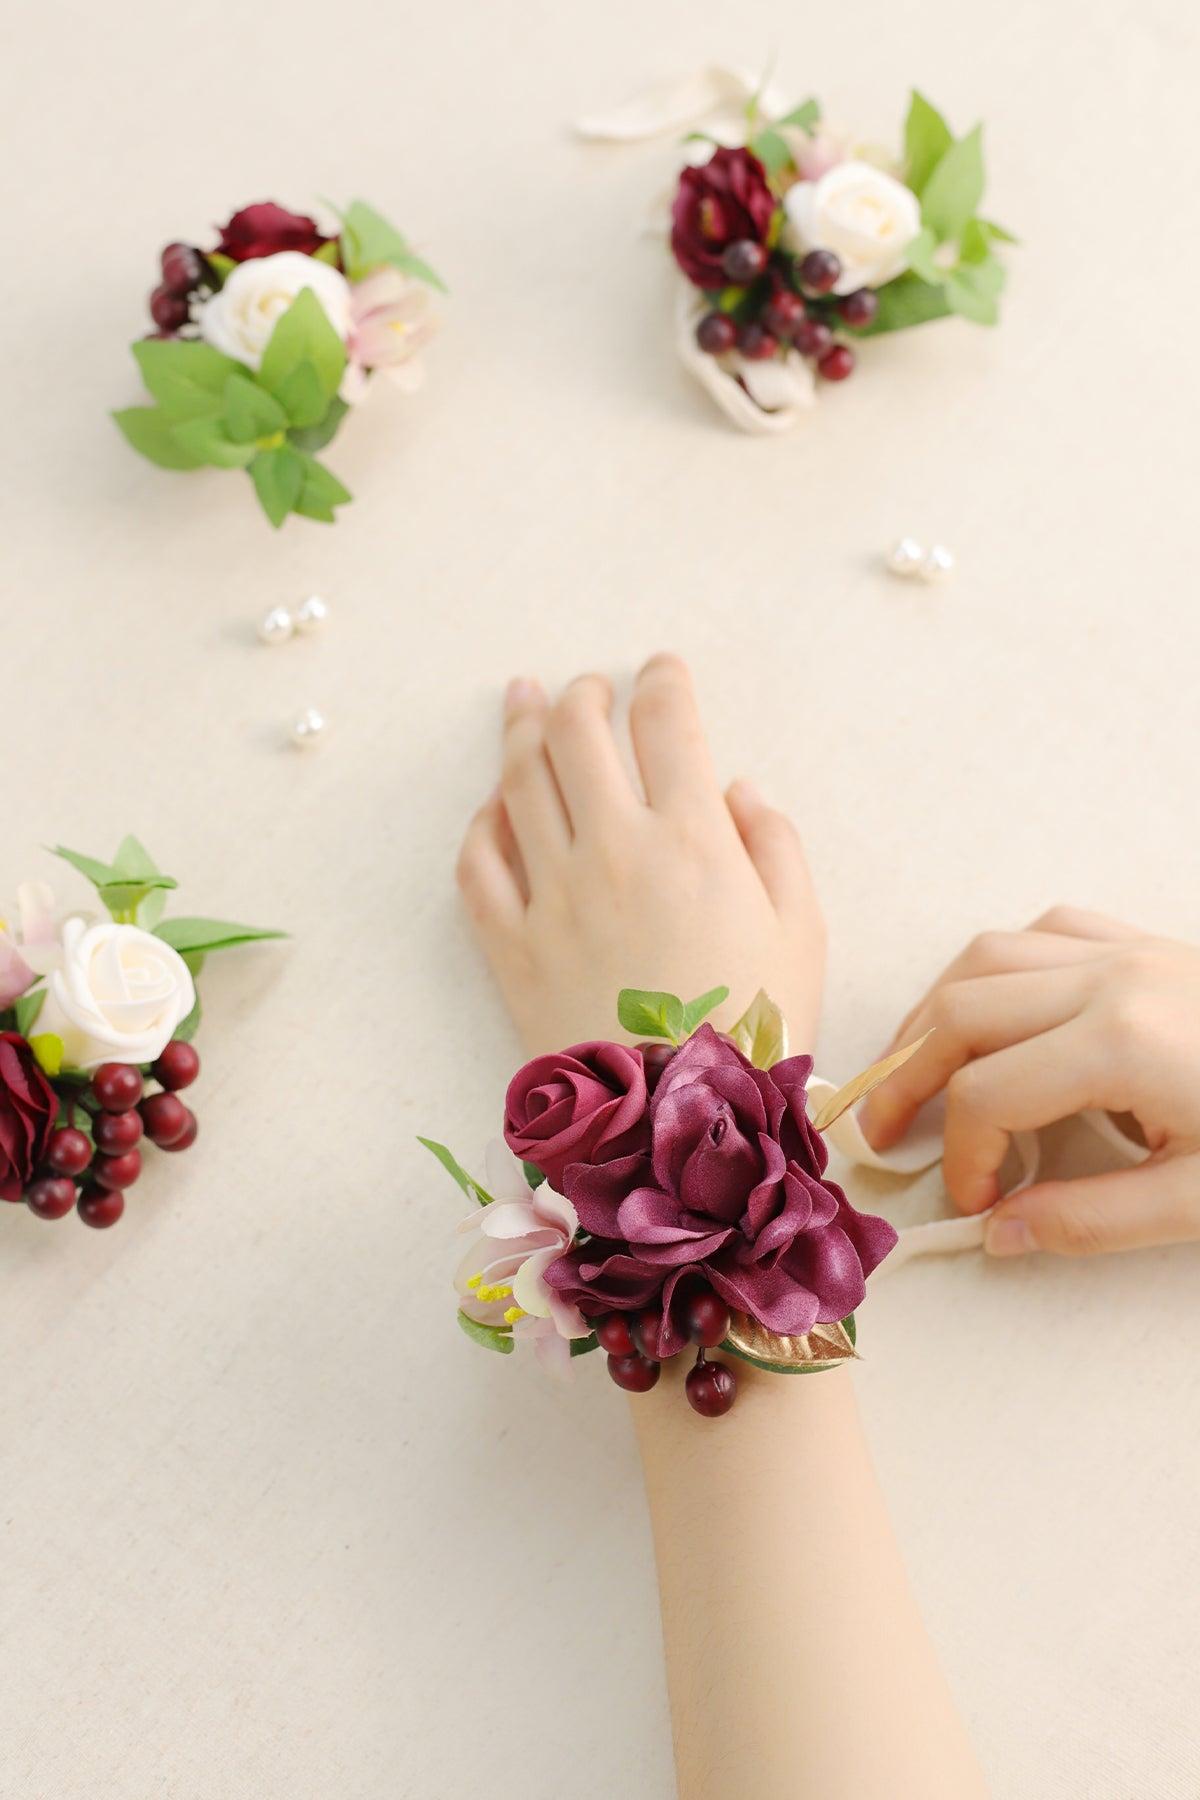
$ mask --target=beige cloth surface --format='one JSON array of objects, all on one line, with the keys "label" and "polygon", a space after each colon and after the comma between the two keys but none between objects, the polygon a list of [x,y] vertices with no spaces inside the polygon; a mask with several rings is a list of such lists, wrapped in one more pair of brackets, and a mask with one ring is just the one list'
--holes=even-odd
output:
[{"label": "beige cloth surface", "polygon": [[[4,75],[6,398],[3,886],[50,871],[45,842],[105,852],[133,828],[181,881],[187,908],[291,927],[294,944],[209,965],[198,1151],[153,1169],[107,1235],[2,1209],[0,1326],[0,1792],[14,1800],[460,1800],[494,1788],[536,1800],[668,1799],[672,1780],[648,1530],[624,1405],[586,1363],[574,1399],[473,1348],[456,1332],[448,1284],[456,1198],[412,1141],[419,1129],[481,1151],[515,1047],[457,913],[449,873],[461,821],[493,779],[497,687],[509,672],[627,671],[662,644],[694,660],[722,769],[749,772],[802,822],[833,928],[821,1069],[836,1078],[870,1060],[917,989],[971,932],[1071,898],[1192,936],[1200,932],[1196,603],[1195,16],[1184,0],[781,8],[760,0],[434,8],[284,0],[200,9],[46,3],[15,14]],[[862,1400],[916,1583],[1000,1800],[1194,1800],[1199,1793],[1197,1459],[1200,1251],[1077,1264],[930,1260],[881,1285],[863,1320]],[[999,333],[948,323],[866,348],[860,373],[781,443],[738,436],[674,361],[669,268],[636,230],[672,150],[580,146],[565,126],[650,76],[775,49],[781,82],[881,136],[894,135],[913,78],[965,126],[988,119],[992,210],[1025,239]],[[359,498],[334,530],[293,522],[274,538],[236,476],[160,474],[124,450],[104,411],[138,397],[129,353],[162,242],[203,231],[239,200],[366,195],[408,228],[455,290],[423,394],[374,402],[328,456]],[[960,573],[935,592],[878,573],[886,544],[906,531],[953,546]],[[317,589],[335,611],[325,636],[267,651],[252,640],[259,612]],[[330,743],[310,759],[280,747],[289,716],[311,702],[332,716]]]}]

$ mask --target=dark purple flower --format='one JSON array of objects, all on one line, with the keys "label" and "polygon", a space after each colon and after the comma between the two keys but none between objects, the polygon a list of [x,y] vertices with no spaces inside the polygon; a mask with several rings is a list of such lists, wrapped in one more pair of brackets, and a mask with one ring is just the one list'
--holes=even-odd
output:
[{"label": "dark purple flower", "polygon": [[643,1147],[647,1141],[647,1086],[641,1051],[611,1042],[593,1042],[535,1058],[520,1069],[510,1083],[506,1097],[504,1139],[514,1154],[539,1168],[553,1187],[562,1192],[566,1168],[572,1163],[598,1164]]},{"label": "dark purple flower", "polygon": [[885,1220],[856,1211],[838,1185],[825,1178],[828,1152],[806,1115],[806,1085],[813,1066],[808,1056],[791,1057],[767,1071],[756,1069],[733,1045],[704,1024],[685,1044],[663,1073],[650,1105],[650,1147],[598,1163],[580,1159],[566,1170],[565,1190],[591,1240],[549,1265],[546,1281],[589,1314],[660,1304],[665,1315],[659,1352],[673,1355],[685,1342],[680,1316],[689,1290],[706,1283],[732,1308],[748,1314],[779,1335],[805,1334],[816,1323],[842,1319],[864,1299],[865,1279],[894,1246],[897,1234]]},{"label": "dark purple flower", "polygon": [[26,1039],[17,1033],[0,1032],[0,1200],[17,1201],[42,1160],[55,1122],[58,1103],[53,1089],[40,1068]]},{"label": "dark purple flower", "polygon": [[748,149],[718,147],[705,165],[686,167],[681,173],[672,211],[671,248],[682,271],[693,283],[711,292],[729,284],[722,267],[722,254],[732,243],[747,240],[765,245],[777,204],[760,162]]},{"label": "dark purple flower", "polygon": [[221,231],[217,251],[237,262],[266,257],[284,251],[292,251],[312,255],[328,241],[311,217],[293,213],[271,201],[249,205],[235,213]]}]

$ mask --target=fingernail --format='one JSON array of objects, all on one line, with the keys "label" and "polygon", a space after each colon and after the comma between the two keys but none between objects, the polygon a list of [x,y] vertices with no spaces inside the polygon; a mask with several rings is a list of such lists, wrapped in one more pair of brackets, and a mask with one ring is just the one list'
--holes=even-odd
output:
[{"label": "fingernail", "polygon": [[959,1202],[961,1209],[969,1213],[982,1213],[996,1204],[1000,1196],[999,1181],[993,1174],[979,1178],[967,1186]]},{"label": "fingernail", "polygon": [[991,1219],[985,1229],[984,1247],[987,1254],[998,1257],[1019,1256],[1033,1251],[1037,1248],[1032,1232],[1024,1219],[1010,1217]]},{"label": "fingernail", "polygon": [[510,680],[506,689],[504,700],[505,709],[510,712],[533,703],[536,699],[539,691],[537,683],[527,678],[519,677]]}]

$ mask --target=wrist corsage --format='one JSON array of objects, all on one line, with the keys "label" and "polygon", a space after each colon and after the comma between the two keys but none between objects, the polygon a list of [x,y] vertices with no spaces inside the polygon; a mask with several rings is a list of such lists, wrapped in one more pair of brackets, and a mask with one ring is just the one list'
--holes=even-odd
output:
[{"label": "wrist corsage", "polygon": [[727,1036],[702,1021],[729,993],[721,987],[688,1004],[668,993],[622,990],[618,1021],[642,1043],[591,1042],[531,1060],[508,1084],[502,1140],[488,1147],[483,1181],[469,1175],[444,1145],[421,1138],[475,1205],[460,1227],[468,1240],[456,1274],[460,1326],[475,1342],[503,1354],[526,1342],[547,1365],[565,1371],[572,1358],[603,1347],[612,1379],[629,1392],[645,1392],[658,1382],[662,1362],[693,1346],[697,1359],[685,1382],[688,1401],[704,1417],[726,1413],[737,1394],[734,1367],[706,1355],[716,1349],[768,1371],[789,1374],[826,1370],[857,1354],[855,1316],[869,1276],[898,1241],[890,1223],[856,1210],[826,1172],[828,1157],[821,1133],[919,1048],[911,1044],[841,1087],[811,1116],[805,1094],[813,1060],[788,1054],[786,1025],[777,1007],[762,992]]},{"label": "wrist corsage", "polygon": [[131,348],[154,404],[117,411],[114,420],[135,450],[161,467],[185,471],[206,466],[246,470],[271,524],[278,527],[291,512],[326,523],[351,494],[315,456],[333,439],[346,414],[384,374],[411,390],[421,379],[419,355],[435,329],[428,291],[444,284],[394,227],[362,201],[354,201],[340,218],[340,229],[326,234],[314,219],[265,202],[234,213],[212,248],[172,242],[161,254],[161,280],[148,301],[155,330]]},{"label": "wrist corsage", "polygon": [[200,1061],[191,1041],[201,1018],[195,982],[207,953],[286,934],[208,918],[162,916],[167,895],[178,883],[160,872],[137,839],[126,837],[110,864],[61,848],[54,852],[92,882],[109,916],[58,915],[51,888],[30,882],[18,888],[17,924],[0,924],[0,1200],[24,1203],[37,1218],[57,1221],[74,1208],[85,1223],[101,1229],[117,1222],[124,1209],[124,1193],[141,1175],[143,1138],[164,1151],[185,1151],[197,1138],[196,1116],[178,1096],[199,1074]]}]

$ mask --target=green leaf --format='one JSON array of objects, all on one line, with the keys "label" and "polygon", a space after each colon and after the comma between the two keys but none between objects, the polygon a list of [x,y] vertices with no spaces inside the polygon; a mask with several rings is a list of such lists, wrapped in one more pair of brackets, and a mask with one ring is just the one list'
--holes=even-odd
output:
[{"label": "green leaf", "polygon": [[28,1040],[35,1059],[44,1074],[52,1079],[60,1073],[63,1063],[65,1047],[62,1039],[56,1033],[46,1033],[33,1036]]},{"label": "green leaf", "polygon": [[112,865],[113,873],[131,880],[137,880],[149,877],[157,877],[161,872],[145,848],[135,836],[127,835],[118,847]]},{"label": "green leaf", "polygon": [[303,473],[302,487],[294,508],[297,512],[322,522],[334,522],[334,507],[349,502],[353,496],[329,470],[309,456],[301,454]]},{"label": "green leaf", "polygon": [[727,986],[718,986],[695,999],[686,1003],[683,1008],[683,1026],[681,1035],[685,1036],[690,1035],[705,1018],[718,1006],[728,999],[730,990]]},{"label": "green leaf", "polygon": [[279,398],[283,384],[296,368],[305,361],[312,364],[328,403],[340,384],[346,361],[345,347],[311,288],[304,288],[275,325],[263,356],[259,373],[260,383]]},{"label": "green leaf", "polygon": [[535,1189],[545,1182],[546,1178],[543,1172],[530,1162],[522,1160],[522,1169],[526,1180],[531,1189]]},{"label": "green leaf", "polygon": [[980,229],[990,240],[1011,245],[1019,245],[1020,241],[1015,235],[997,223],[983,218],[978,218],[975,222]]},{"label": "green leaf", "polygon": [[93,884],[113,917],[130,916],[153,890],[174,890],[178,885],[175,879],[158,872],[142,846],[134,838],[126,838],[117,852],[117,860],[111,865],[58,845],[51,852],[67,862]]},{"label": "green leaf", "polygon": [[285,938],[288,933],[272,928],[258,928],[234,922],[200,917],[174,917],[161,921],[154,934],[181,954],[190,953],[209,953],[247,943]]},{"label": "green leaf", "polygon": [[571,1339],[570,1344],[570,1357],[575,1357],[585,1355],[598,1348],[598,1340],[594,1333],[582,1339]]},{"label": "green leaf", "polygon": [[953,312],[981,325],[995,325],[999,317],[998,299],[1004,283],[1005,273],[1000,263],[993,258],[979,263],[962,263],[948,276],[945,286],[946,298]]},{"label": "green leaf", "polygon": [[316,251],[311,253],[314,260],[336,267],[339,261],[339,246],[336,240],[331,240],[321,245]]},{"label": "green leaf", "polygon": [[206,254],[204,259],[218,277],[222,284],[229,274],[238,266],[234,259],[223,253],[215,251]]},{"label": "green leaf", "polygon": [[174,1030],[173,1037],[188,1042],[192,1041],[201,1021],[201,1003],[198,991],[191,1010],[185,1018]]},{"label": "green leaf", "polygon": [[296,365],[278,386],[278,400],[284,416],[279,423],[302,428],[314,427],[323,420],[330,406],[329,397],[312,362],[306,360]]},{"label": "green leaf", "polygon": [[944,118],[915,88],[911,94],[905,129],[905,158],[907,183],[919,197],[927,181],[952,144],[953,136]]},{"label": "green leaf", "polygon": [[466,1336],[487,1349],[509,1355],[513,1351],[514,1343],[510,1329],[485,1325],[470,1318],[460,1310],[457,1314],[458,1324]]},{"label": "green leaf", "polygon": [[793,126],[810,133],[821,120],[821,106],[815,98],[809,98],[776,121],[776,126]]},{"label": "green leaf", "polygon": [[351,282],[360,280],[380,266],[389,265],[444,292],[445,284],[432,268],[412,252],[402,234],[380,214],[360,200],[354,200],[344,214],[341,242],[343,266]]},{"label": "green leaf", "polygon": [[115,866],[73,851],[63,846],[54,846],[51,853],[68,863],[99,889],[120,878],[121,873]]},{"label": "green leaf", "polygon": [[189,470],[203,466],[203,459],[189,452],[174,438],[170,416],[159,407],[135,407],[113,412],[111,416],[131,447],[148,460],[163,468],[177,470]]},{"label": "green leaf", "polygon": [[229,437],[239,444],[246,444],[284,429],[288,422],[288,414],[282,403],[242,372],[228,377],[223,390],[223,421]]},{"label": "green leaf", "polygon": [[43,986],[27,991],[16,1000],[12,1009],[14,1015],[15,1029],[21,1036],[28,1038],[46,1000],[47,991]]},{"label": "green leaf", "polygon": [[464,1170],[447,1146],[421,1136],[416,1140],[429,1150],[442,1165],[465,1194],[481,1205],[492,1204],[492,1196]]},{"label": "green leaf", "polygon": [[284,444],[256,454],[249,467],[259,501],[273,526],[278,528],[295,505],[304,484],[304,469],[301,454],[290,445]]},{"label": "green leaf", "polygon": [[622,989],[618,995],[617,1010],[619,1022],[625,1030],[638,1037],[664,1037],[677,1044],[683,1034],[684,1018],[684,1004],[678,996],[660,991]]},{"label": "green leaf", "polygon": [[982,147],[982,127],[976,126],[968,135],[950,146],[930,174],[921,195],[922,220],[934,233],[939,242],[958,238],[976,212],[984,190],[985,180]]},{"label": "green leaf", "polygon": [[213,417],[195,419],[174,425],[171,432],[177,443],[204,465],[222,468],[237,468],[247,466],[255,454],[254,445],[235,442],[228,434],[220,419]]},{"label": "green leaf", "polygon": [[227,380],[242,369],[242,365],[206,344],[192,341],[146,339],[133,344],[132,351],[147,389],[174,422],[216,415],[221,411],[223,394]]},{"label": "green leaf", "polygon": [[937,244],[933,232],[925,227],[909,244],[906,251],[909,268],[925,282],[939,287],[945,280],[947,271],[939,267],[936,261]]},{"label": "green leaf", "polygon": [[871,336],[894,330],[909,328],[930,320],[947,316],[951,310],[943,285],[930,285],[913,274],[905,274],[876,290],[879,304],[875,319],[863,335]]},{"label": "green leaf", "polygon": [[786,142],[777,130],[768,127],[751,139],[748,148],[759,160],[768,176],[774,176],[791,163],[791,153]]},{"label": "green leaf", "polygon": [[146,895],[138,904],[136,911],[136,923],[144,930],[152,931],[162,917],[166,904],[166,890],[156,889]]},{"label": "green leaf", "polygon": [[324,448],[334,437],[342,420],[349,409],[348,404],[336,395],[329,405],[322,419],[311,426],[289,430],[288,437],[290,443],[303,452],[314,453]]}]

